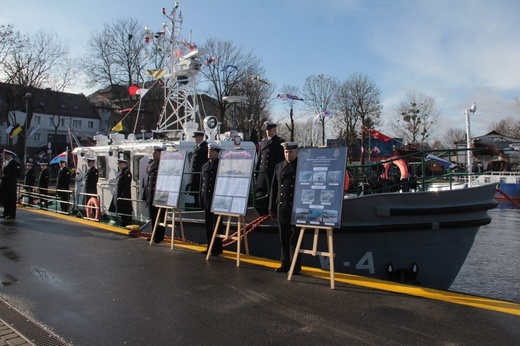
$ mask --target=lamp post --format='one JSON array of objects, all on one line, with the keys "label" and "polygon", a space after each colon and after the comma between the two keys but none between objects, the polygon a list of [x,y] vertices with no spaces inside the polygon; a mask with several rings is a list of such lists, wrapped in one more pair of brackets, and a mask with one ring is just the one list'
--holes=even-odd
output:
[{"label": "lamp post", "polygon": [[245,96],[225,96],[224,95],[223,100],[229,103],[233,104],[233,128],[236,132],[238,126],[237,122],[236,111],[236,104],[238,103],[247,101],[247,97]]},{"label": "lamp post", "polygon": [[30,110],[32,95],[31,93],[26,93],[24,97],[26,101],[26,117],[24,127],[24,137],[25,135],[24,144],[24,163],[25,165],[28,161],[27,154],[27,150],[28,132],[28,125]]},{"label": "lamp post", "polygon": [[471,143],[470,122],[469,113],[475,114],[476,108],[477,108],[475,103],[474,102],[470,109],[466,109],[464,113],[465,114],[466,122],[467,144],[467,170],[469,178],[468,182],[468,186],[471,187],[472,185],[472,160]]}]

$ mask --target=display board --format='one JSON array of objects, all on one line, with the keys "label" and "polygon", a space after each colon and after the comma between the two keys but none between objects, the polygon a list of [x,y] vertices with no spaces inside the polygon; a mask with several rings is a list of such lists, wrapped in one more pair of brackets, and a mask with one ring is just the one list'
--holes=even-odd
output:
[{"label": "display board", "polygon": [[346,163],[346,158],[347,148],[343,147],[335,148],[317,148],[299,149],[299,154],[297,166],[297,172],[293,206],[291,222],[293,224],[339,228],[341,224],[341,217],[343,198]]},{"label": "display board", "polygon": [[213,212],[225,214],[245,216],[247,208],[255,151],[253,150],[223,150],[220,157],[218,170],[211,210]]},{"label": "display board", "polygon": [[186,150],[182,150],[178,151],[162,151],[161,154],[159,163],[158,174],[155,188],[154,203],[155,206],[170,207],[177,208],[178,206],[181,185],[186,157]]}]

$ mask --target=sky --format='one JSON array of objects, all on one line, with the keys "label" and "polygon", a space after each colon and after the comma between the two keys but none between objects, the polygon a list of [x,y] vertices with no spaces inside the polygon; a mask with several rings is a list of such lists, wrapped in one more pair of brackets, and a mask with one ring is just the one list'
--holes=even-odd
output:
[{"label": "sky", "polygon": [[[520,97],[520,1],[514,0],[319,0],[265,0],[261,1],[241,0],[180,0],[184,19],[183,34],[187,37],[191,29],[193,42],[203,44],[209,37],[230,41],[259,57],[266,71],[265,78],[275,86],[275,96],[285,84],[303,88],[306,77],[322,74],[334,77],[343,82],[354,73],[360,73],[372,79],[382,92],[383,111],[381,132],[385,133],[385,124],[392,120],[395,108],[409,91],[413,90],[434,98],[443,118],[435,134],[440,138],[449,128],[466,129],[465,111],[475,102],[478,110],[470,115],[471,133],[475,137],[489,132],[492,123],[510,117],[520,121],[520,110],[514,99]],[[87,1],[37,0],[12,1],[0,0],[5,3],[0,14],[0,25],[13,24],[16,31],[30,35],[41,29],[54,32],[70,45],[73,58],[84,54],[87,40],[105,25],[122,18],[134,18],[158,32],[163,22],[162,6],[169,14],[174,2],[162,0],[91,0]],[[281,120],[287,112],[280,104],[285,101],[277,99],[273,111],[275,120]],[[88,93],[92,92],[80,86],[71,91]],[[303,110],[295,109],[297,115],[309,117],[313,115],[303,115]]]}]

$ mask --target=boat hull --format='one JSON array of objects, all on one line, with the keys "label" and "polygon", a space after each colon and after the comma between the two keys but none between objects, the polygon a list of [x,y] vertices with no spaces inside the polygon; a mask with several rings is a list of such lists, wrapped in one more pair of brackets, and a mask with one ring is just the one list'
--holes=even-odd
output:
[{"label": "boat hull", "polygon": [[[437,192],[422,192],[399,194],[379,194],[345,199],[343,205],[342,227],[333,231],[334,236],[335,270],[340,272],[440,289],[449,289],[460,270],[473,244],[474,239],[480,227],[492,222],[486,211],[493,208],[498,204],[493,200],[495,185],[491,184],[467,189]],[[269,220],[247,235],[251,255],[278,260],[280,256],[280,245],[277,224],[274,220]],[[205,244],[204,226],[195,212],[182,217],[184,222],[191,225],[189,234],[185,234],[188,240]],[[303,254],[301,264],[329,270],[328,258]],[[327,251],[325,232],[321,231],[318,240],[318,251]],[[306,232],[302,248],[311,249],[313,240],[310,232]],[[251,209],[245,220],[250,221],[259,216]],[[236,251],[236,244],[225,246],[226,250]]]}]

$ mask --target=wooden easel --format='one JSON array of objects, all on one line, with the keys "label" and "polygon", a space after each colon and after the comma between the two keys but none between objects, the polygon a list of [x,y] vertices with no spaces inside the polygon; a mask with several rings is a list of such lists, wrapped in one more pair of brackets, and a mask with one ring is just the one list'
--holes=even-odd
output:
[{"label": "wooden easel", "polygon": [[[152,245],[155,233],[156,233],[157,226],[161,226],[165,227],[165,231],[168,226],[171,226],[171,248],[173,251],[174,242],[175,220],[175,213],[177,210],[180,226],[181,232],[181,236],[184,240],[185,237],[183,225],[182,216],[180,208],[166,207],[161,206],[157,208],[159,208],[157,217],[155,221],[151,237],[150,238],[150,245]],[[161,213],[165,213],[163,218],[160,222],[161,217]],[[171,217],[169,219],[168,216],[170,213]]]},{"label": "wooden easel", "polygon": [[[334,276],[334,262],[333,239],[333,228],[329,227],[320,227],[320,226],[311,228],[309,225],[295,225],[301,228],[300,233],[293,258],[288,276],[289,282],[292,278],[297,258],[299,255],[299,253],[306,254],[310,254],[313,256],[319,255],[329,257],[330,277],[330,283],[331,289],[335,289]],[[301,249],[300,250],[304,234],[307,229],[311,230],[314,229],[313,245],[311,249]],[[320,230],[325,230],[327,235],[328,250],[327,252],[321,251],[317,251],[318,234]]]},{"label": "wooden easel", "polygon": [[[241,226],[245,224],[245,217],[241,215],[215,213],[218,217],[215,226],[212,238],[207,253],[206,260],[208,260],[216,238],[217,237],[224,239],[232,239],[237,241],[237,251],[236,266],[239,267],[240,263],[241,241]],[[218,230],[223,216],[227,216],[226,230],[225,234],[218,234]],[[231,222],[232,218],[237,218],[237,232],[236,236],[230,236],[230,230]],[[246,255],[249,255],[249,248],[247,238],[247,233],[244,233],[244,239],[245,245]]]}]

